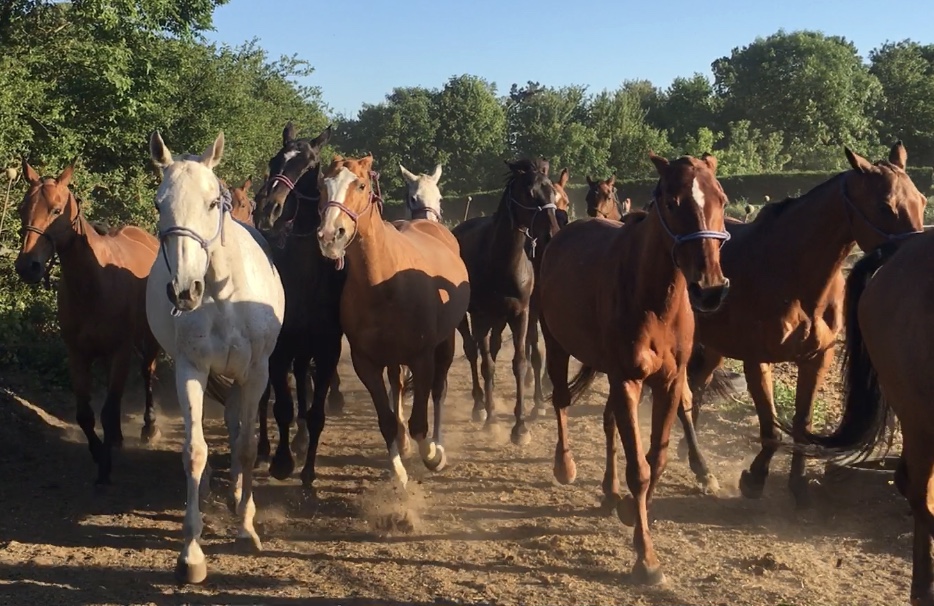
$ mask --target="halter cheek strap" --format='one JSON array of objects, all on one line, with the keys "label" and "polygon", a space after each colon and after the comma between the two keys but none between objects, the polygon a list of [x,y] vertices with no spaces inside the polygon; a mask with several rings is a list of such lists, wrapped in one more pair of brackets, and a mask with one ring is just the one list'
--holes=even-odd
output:
[{"label": "halter cheek strap", "polygon": [[673,241],[671,252],[672,259],[677,267],[676,253],[677,247],[684,243],[696,240],[709,239],[717,240],[724,243],[731,239],[731,235],[728,231],[704,230],[700,230],[683,234],[675,234],[669,227],[661,211],[661,205],[657,203],[658,198],[660,194],[660,183],[653,193],[652,205],[657,212],[661,225],[666,233]]},{"label": "halter cheek strap", "polygon": [[923,232],[923,230],[914,230],[896,234],[885,232],[878,228],[873,223],[852,201],[848,195],[846,185],[846,176],[841,178],[841,195],[846,205],[857,215],[861,218],[872,231],[887,241],[898,241]]},{"label": "halter cheek strap", "polygon": [[507,193],[510,203],[515,205],[525,210],[533,211],[532,219],[529,223],[530,227],[518,228],[526,237],[530,242],[531,247],[530,256],[534,260],[537,243],[537,238],[533,236],[530,231],[531,227],[535,225],[535,221],[540,213],[547,210],[557,210],[557,205],[552,202],[537,206],[528,206],[521,203],[513,197],[511,193],[508,193],[512,183],[507,185]]}]

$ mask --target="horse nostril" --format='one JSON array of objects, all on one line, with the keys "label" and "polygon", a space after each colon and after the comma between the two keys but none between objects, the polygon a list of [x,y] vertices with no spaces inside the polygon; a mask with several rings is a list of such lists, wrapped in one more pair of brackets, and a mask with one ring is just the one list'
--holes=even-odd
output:
[{"label": "horse nostril", "polygon": [[338,236],[340,237],[344,237],[346,232],[345,228],[343,227],[339,227],[338,230]]},{"label": "horse nostril", "polygon": [[190,291],[191,299],[195,300],[200,299],[203,294],[204,290],[204,283],[199,280],[195,280],[190,287]]}]

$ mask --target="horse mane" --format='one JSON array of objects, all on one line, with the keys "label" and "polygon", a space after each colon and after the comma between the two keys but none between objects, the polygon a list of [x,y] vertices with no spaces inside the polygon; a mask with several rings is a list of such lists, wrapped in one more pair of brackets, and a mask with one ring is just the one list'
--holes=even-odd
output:
[{"label": "horse mane", "polygon": [[647,210],[634,210],[636,211],[631,211],[623,216],[619,221],[624,225],[629,225],[641,223],[643,221],[648,217],[649,213]]},{"label": "horse mane", "polygon": [[814,196],[821,193],[832,185],[836,186],[839,180],[846,172],[841,172],[833,177],[815,186],[800,197],[788,197],[778,202],[770,203],[765,204],[759,211],[752,224],[774,220],[782,216],[789,209],[797,206]]}]

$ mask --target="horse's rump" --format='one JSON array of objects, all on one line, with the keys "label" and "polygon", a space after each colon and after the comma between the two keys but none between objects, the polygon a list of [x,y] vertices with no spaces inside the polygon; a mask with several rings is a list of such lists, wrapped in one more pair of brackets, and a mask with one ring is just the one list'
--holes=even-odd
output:
[{"label": "horse's rump", "polygon": [[433,265],[442,259],[436,257],[439,244],[447,248],[459,260],[460,248],[457,240],[449,230],[437,222],[426,220],[417,220],[415,221],[405,221],[403,225],[396,226],[396,231],[401,237],[397,240],[404,242],[420,255],[429,261],[429,265]]}]

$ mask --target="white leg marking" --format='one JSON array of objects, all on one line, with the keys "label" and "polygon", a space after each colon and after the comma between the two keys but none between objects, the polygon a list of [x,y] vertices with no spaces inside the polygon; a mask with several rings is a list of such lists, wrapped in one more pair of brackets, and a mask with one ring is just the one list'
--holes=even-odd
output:
[{"label": "white leg marking", "polygon": [[407,485],[408,477],[398,447],[397,442],[393,442],[389,449],[390,460],[395,480],[399,482],[404,489]]},{"label": "white leg marking", "polygon": [[203,530],[203,521],[201,516],[199,499],[202,476],[207,465],[208,448],[204,438],[202,422],[204,389],[208,377],[181,360],[176,363],[176,386],[185,428],[185,438],[182,451],[184,468],[187,476],[187,495],[186,512],[183,524],[184,545],[181,554],[183,561],[190,565],[202,564],[205,558],[199,544]]}]

